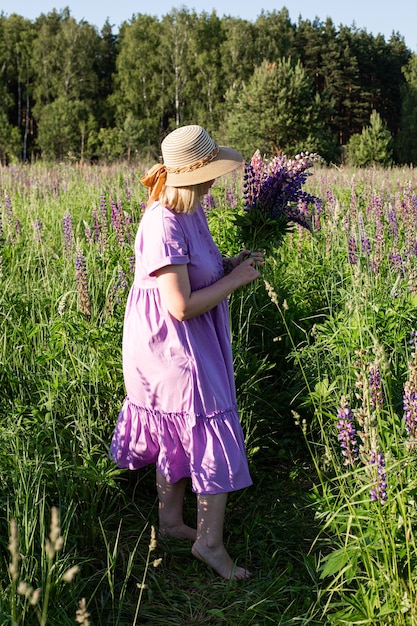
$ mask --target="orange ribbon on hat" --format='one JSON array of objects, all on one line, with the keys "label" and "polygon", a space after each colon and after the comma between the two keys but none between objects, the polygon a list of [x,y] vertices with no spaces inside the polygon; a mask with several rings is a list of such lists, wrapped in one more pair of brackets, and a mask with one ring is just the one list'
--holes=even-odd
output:
[{"label": "orange ribbon on hat", "polygon": [[141,183],[150,188],[149,194],[148,205],[150,205],[153,201],[158,199],[163,186],[165,185],[167,174],[166,168],[164,164],[157,163],[149,170],[145,176],[141,178]]}]

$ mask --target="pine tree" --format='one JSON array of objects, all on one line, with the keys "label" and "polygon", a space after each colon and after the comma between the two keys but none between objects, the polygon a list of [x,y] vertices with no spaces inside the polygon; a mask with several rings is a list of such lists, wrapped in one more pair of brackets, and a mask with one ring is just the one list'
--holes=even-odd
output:
[{"label": "pine tree", "polygon": [[392,164],[393,151],[392,146],[392,138],[391,134],[387,129],[378,112],[374,111],[371,113],[369,126],[364,127],[360,135],[353,135],[347,146],[349,162],[360,167],[362,166],[377,165],[388,166]]},{"label": "pine tree", "polygon": [[237,92],[230,90],[227,95],[227,102],[230,113],[227,120],[227,133],[228,141],[242,151],[245,156],[249,158],[257,148],[266,155],[285,153],[291,156],[304,150],[318,151],[325,135],[323,125],[320,120],[320,100],[314,93],[310,79],[300,62],[295,63],[290,59],[281,59],[276,63],[263,62],[261,66],[256,68],[250,81]]}]

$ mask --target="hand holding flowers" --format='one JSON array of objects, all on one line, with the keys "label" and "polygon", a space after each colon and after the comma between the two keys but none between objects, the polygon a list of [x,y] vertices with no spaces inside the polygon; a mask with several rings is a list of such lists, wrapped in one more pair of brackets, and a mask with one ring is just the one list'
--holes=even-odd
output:
[{"label": "hand holding flowers", "polygon": [[259,265],[262,266],[264,262],[264,252],[260,249],[253,251],[245,249],[245,250],[241,251],[237,257],[235,257],[236,261],[236,264],[240,264],[250,256],[254,261],[255,265]]},{"label": "hand holding flowers", "polygon": [[245,169],[244,180],[244,212],[236,217],[236,221],[242,242],[253,249],[261,249],[270,250],[279,245],[293,222],[311,230],[311,225],[306,210],[308,205],[316,203],[319,199],[303,190],[302,187],[310,174],[309,170],[315,162],[322,161],[321,157],[314,153],[302,153],[291,159],[283,155],[274,157],[270,159],[263,159],[258,149]]},{"label": "hand holding flowers", "polygon": [[249,258],[253,259],[255,267],[262,267],[264,263],[264,254],[262,250],[258,250],[254,252],[250,250],[245,249],[240,252],[236,257],[228,258],[223,258],[223,266],[225,275],[229,273],[239,265]]}]

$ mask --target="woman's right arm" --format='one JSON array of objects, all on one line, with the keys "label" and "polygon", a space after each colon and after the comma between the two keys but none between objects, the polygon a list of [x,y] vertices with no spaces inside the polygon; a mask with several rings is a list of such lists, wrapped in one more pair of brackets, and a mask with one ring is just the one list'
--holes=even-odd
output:
[{"label": "woman's right arm", "polygon": [[202,314],[213,308],[232,293],[236,289],[257,279],[260,275],[253,258],[248,258],[238,265],[229,273],[211,285],[195,291],[191,291],[187,265],[170,265],[162,268],[156,272],[158,288],[162,299],[171,315],[180,321],[184,321]]}]

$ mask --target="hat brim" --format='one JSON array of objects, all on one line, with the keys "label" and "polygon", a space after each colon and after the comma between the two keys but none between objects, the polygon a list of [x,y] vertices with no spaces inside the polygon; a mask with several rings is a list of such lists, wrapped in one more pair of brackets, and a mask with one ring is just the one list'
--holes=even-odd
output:
[{"label": "hat brim", "polygon": [[219,151],[215,158],[201,166],[190,171],[175,173],[167,172],[166,185],[174,187],[181,187],[194,185],[210,181],[233,171],[241,166],[244,160],[242,155],[238,151],[228,147],[223,146],[219,146]]}]

